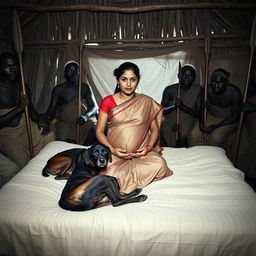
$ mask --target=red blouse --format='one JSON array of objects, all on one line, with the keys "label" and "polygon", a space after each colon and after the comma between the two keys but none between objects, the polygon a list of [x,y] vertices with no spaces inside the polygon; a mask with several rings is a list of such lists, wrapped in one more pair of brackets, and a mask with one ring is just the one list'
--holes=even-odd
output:
[{"label": "red blouse", "polygon": [[107,114],[109,114],[109,113],[113,108],[117,106],[116,102],[115,101],[113,96],[112,95],[108,95],[110,96],[105,97],[100,104],[99,109],[99,111],[101,111]]}]

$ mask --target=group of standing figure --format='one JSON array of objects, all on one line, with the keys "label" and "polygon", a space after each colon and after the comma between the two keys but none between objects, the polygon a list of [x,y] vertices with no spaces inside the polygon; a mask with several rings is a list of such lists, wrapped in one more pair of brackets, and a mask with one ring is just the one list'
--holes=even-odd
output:
[{"label": "group of standing figure", "polygon": [[[0,55],[0,187],[16,174],[19,170],[25,166],[31,158],[31,150],[28,138],[25,108],[27,107],[31,132],[32,149],[34,155],[38,154],[41,149],[49,142],[56,140],[71,142],[76,142],[76,128],[79,124],[80,130],[80,137],[79,144],[90,145],[96,141],[95,135],[96,119],[98,108],[91,87],[87,84],[81,83],[81,115],[77,118],[77,94],[79,71],[79,65],[74,61],[66,63],[64,73],[65,82],[59,84],[53,89],[49,106],[45,113],[37,113],[31,99],[30,87],[25,83],[26,94],[23,93],[23,89],[19,62],[15,54],[5,52]],[[58,120],[52,125],[51,125],[54,120]]]},{"label": "group of standing figure", "polygon": [[[196,69],[191,64],[184,65],[179,72],[179,84],[169,85],[164,89],[161,104],[157,103],[153,98],[136,92],[140,77],[140,70],[134,63],[126,62],[113,71],[117,82],[117,87],[113,95],[107,96],[100,104],[99,111],[90,85],[81,82],[81,115],[77,116],[79,73],[79,64],[74,61],[66,62],[64,70],[64,77],[66,81],[55,86],[52,92],[49,105],[45,113],[38,113],[33,106],[28,85],[26,95],[23,95],[20,78],[19,65],[17,58],[12,53],[2,53],[0,59],[0,152],[16,163],[21,169],[30,159],[25,123],[24,108],[28,108],[32,131],[32,138],[35,155],[48,141],[58,140],[86,145],[90,145],[97,141],[111,148],[113,162],[109,164],[106,173],[117,178],[120,185],[121,192],[127,193],[136,188],[141,188],[153,181],[172,175],[172,171],[168,168],[165,161],[161,155],[161,146],[178,147],[187,147],[203,144],[203,139],[206,134],[207,145],[221,146],[228,151],[227,145],[231,145],[230,137],[234,134],[241,109],[248,112],[254,112],[256,108],[254,104],[241,104],[241,92],[237,87],[229,83],[229,73],[223,69],[218,69],[213,72],[210,79],[207,101],[204,100],[204,88],[195,83],[196,77]],[[207,126],[204,121],[203,114],[205,107],[207,111]],[[76,140],[77,125],[80,129],[80,136],[79,141]],[[179,108],[179,124],[174,114]],[[256,74],[252,86],[256,87]],[[256,94],[255,88],[248,95]],[[180,85],[180,95],[177,94]],[[54,127],[51,125],[55,119]],[[245,138],[249,134],[243,134]]]},{"label": "group of standing figure", "polygon": [[[251,69],[250,82],[246,103],[242,102],[242,94],[239,88],[229,82],[230,73],[223,68],[219,68],[213,71],[210,77],[210,82],[207,88],[207,93],[205,93],[205,88],[195,83],[196,77],[196,70],[193,65],[187,64],[180,69],[179,79],[179,83],[167,86],[163,92],[161,104],[164,108],[164,117],[162,123],[160,132],[161,138],[161,146],[178,147],[188,147],[202,145],[218,146],[224,149],[228,157],[232,160],[232,155],[234,152],[234,143],[238,126],[238,122],[242,111],[245,115],[237,157],[236,166],[245,172],[248,177],[256,178],[256,151],[254,145],[256,141],[256,121],[255,117],[256,105],[256,65]],[[178,125],[176,118],[178,108],[179,110],[179,120]],[[178,97],[178,91],[180,85],[180,97]],[[207,114],[205,119],[205,109]]]},{"label": "group of standing figure", "polygon": [[[230,74],[224,69],[218,68],[211,74],[210,81],[207,92],[207,101],[205,98],[205,92],[203,87],[195,83],[196,77],[196,69],[191,65],[184,65],[180,71],[180,83],[167,86],[164,91],[161,103],[164,108],[164,118],[161,129],[161,142],[162,146],[179,147],[187,147],[206,144],[209,145],[222,147],[228,151],[227,144],[227,139],[233,134],[236,129],[236,122],[238,121],[242,98],[240,90],[229,82],[229,78]],[[175,113],[178,107],[180,109],[179,124],[177,125]],[[180,98],[177,97],[178,86],[180,86]],[[207,113],[207,118],[205,121],[204,113],[206,107]],[[178,139],[174,135],[178,131]]]}]

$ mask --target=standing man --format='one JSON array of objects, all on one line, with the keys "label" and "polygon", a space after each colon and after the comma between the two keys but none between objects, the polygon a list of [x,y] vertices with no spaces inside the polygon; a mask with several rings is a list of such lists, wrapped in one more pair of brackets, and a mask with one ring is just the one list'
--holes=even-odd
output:
[{"label": "standing man", "polygon": [[30,92],[29,88],[26,84],[26,89],[27,95],[23,96],[22,93],[22,84],[21,84],[18,59],[11,53],[2,53],[0,56],[0,152],[16,163],[20,168],[24,167],[30,158],[29,144],[27,136],[25,116],[24,112],[25,106],[28,106],[28,110],[31,123],[32,138],[35,156],[41,149],[41,148],[49,142],[54,140],[54,134],[49,132],[48,127],[36,124],[40,121],[40,116],[35,109],[31,101]]},{"label": "standing man", "polygon": [[[196,78],[196,70],[194,66],[190,64],[186,64],[181,67],[181,74],[177,74],[180,79],[180,84],[181,98],[179,99],[177,98],[178,94],[178,89],[179,83],[167,86],[164,90],[162,97],[161,104],[164,108],[164,116],[160,132],[160,140],[161,146],[178,147],[187,147],[187,139],[190,132],[193,127],[198,113],[196,112],[195,105],[200,91],[202,87],[198,84],[194,83]],[[176,124],[176,114],[178,106],[180,110],[179,121],[179,125]],[[175,135],[178,131],[178,141],[176,141]]]},{"label": "standing man", "polygon": [[49,125],[49,121],[50,121],[56,117],[57,121],[55,125],[56,129],[56,139],[59,140],[74,143],[76,142],[76,138],[77,122],[80,126],[80,140],[77,144],[89,145],[93,144],[96,140],[95,132],[96,122],[97,108],[97,104],[93,92],[91,88],[88,84],[82,83],[81,86],[81,115],[79,118],[77,115],[78,98],[79,72],[79,64],[74,61],[70,61],[65,64],[64,75],[66,81],[62,83],[57,85],[52,91],[50,103],[46,113],[44,115],[44,123]]},{"label": "standing man", "polygon": [[[237,122],[239,118],[240,109],[242,96],[241,95],[241,91],[235,86],[229,83],[229,79],[230,73],[224,69],[220,68],[214,71],[211,76],[210,81],[211,81],[208,87],[208,101],[204,102],[202,93],[197,105],[197,109],[201,112],[199,123],[200,124],[196,123],[193,129],[190,134],[189,139],[189,146],[202,145],[203,143],[203,133],[207,133],[207,145],[218,146],[224,148],[229,156],[231,149],[226,147],[228,143],[227,142],[227,138],[235,132],[237,127]],[[207,123],[205,127],[203,115],[204,107],[207,107]],[[200,127],[200,130],[197,128]]]}]

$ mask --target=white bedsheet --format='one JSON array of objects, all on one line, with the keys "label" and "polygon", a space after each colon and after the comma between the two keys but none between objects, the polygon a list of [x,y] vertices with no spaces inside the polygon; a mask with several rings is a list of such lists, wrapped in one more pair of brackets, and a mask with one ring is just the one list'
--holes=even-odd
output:
[{"label": "white bedsheet", "polygon": [[142,190],[149,197],[145,202],[129,204],[118,207],[107,206],[86,212],[72,212],[61,209],[58,205],[60,194],[65,184],[64,180],[56,180],[52,177],[42,177],[41,172],[48,159],[56,153],[78,145],[61,142],[51,142],[22,170],[8,183],[0,191],[0,254],[10,254],[26,256],[81,256],[88,255],[113,256],[135,256],[193,255],[197,256],[204,255],[209,256],[223,255],[252,256],[256,255],[256,194],[243,180],[243,173],[234,167],[226,157],[223,150],[217,147],[201,146],[185,149],[165,148],[163,154],[170,168],[174,171],[174,175],[151,184]]}]

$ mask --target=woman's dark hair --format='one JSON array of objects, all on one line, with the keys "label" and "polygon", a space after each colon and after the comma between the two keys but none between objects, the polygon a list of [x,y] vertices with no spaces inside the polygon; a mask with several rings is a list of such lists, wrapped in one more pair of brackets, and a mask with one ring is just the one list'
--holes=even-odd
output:
[{"label": "woman's dark hair", "polygon": [[[140,71],[137,65],[131,62],[126,62],[122,63],[119,67],[115,69],[113,73],[116,78],[117,81],[123,73],[127,70],[132,70],[137,77],[139,81],[140,79]],[[118,84],[115,89],[114,93],[120,92],[120,87],[119,89]]]}]

